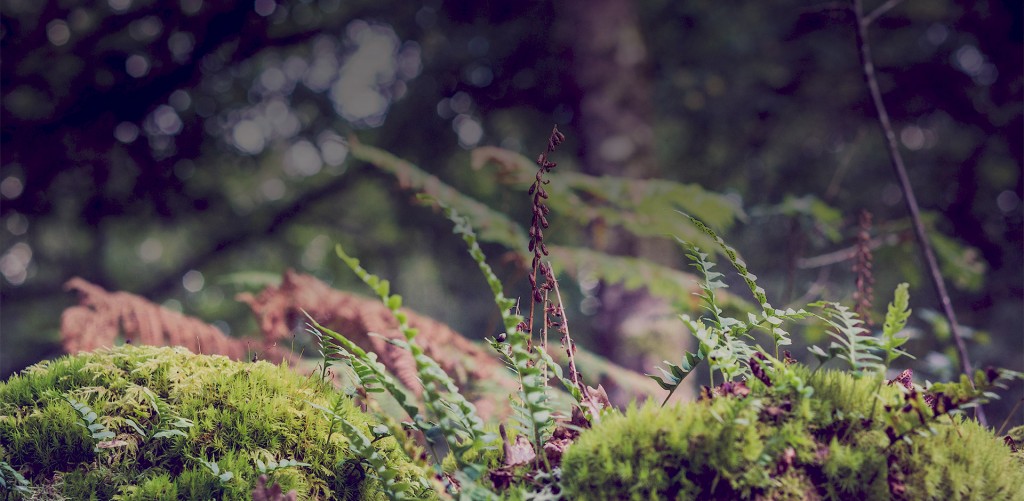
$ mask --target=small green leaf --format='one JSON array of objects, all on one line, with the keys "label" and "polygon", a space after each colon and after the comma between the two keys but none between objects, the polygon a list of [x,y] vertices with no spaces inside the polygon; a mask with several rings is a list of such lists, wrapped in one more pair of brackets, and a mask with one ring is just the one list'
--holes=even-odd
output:
[{"label": "small green leaf", "polygon": [[388,308],[393,311],[396,311],[400,309],[402,305],[402,300],[401,296],[397,295],[393,295],[388,297],[387,304]]}]

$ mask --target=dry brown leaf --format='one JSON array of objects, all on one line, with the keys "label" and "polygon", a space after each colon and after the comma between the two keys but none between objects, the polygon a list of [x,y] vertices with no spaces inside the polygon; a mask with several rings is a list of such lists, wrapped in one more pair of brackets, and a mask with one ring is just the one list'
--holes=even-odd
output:
[{"label": "dry brown leaf", "polygon": [[182,346],[195,353],[224,355],[237,360],[245,360],[250,352],[259,350],[264,358],[275,363],[285,360],[294,363],[297,359],[287,350],[274,346],[272,340],[247,340],[228,336],[215,327],[193,317],[169,310],[138,296],[124,292],[108,292],[101,287],[77,277],[66,282],[65,289],[79,293],[79,305],[66,308],[61,319],[61,339],[64,350],[71,354],[113,346],[120,335],[125,341],[142,345],[165,346]]},{"label": "dry brown leaf", "polygon": [[500,425],[499,428],[503,443],[503,463],[505,467],[512,467],[533,461],[536,457],[536,453],[530,441],[524,435],[518,435],[514,443],[510,443],[504,425]]}]

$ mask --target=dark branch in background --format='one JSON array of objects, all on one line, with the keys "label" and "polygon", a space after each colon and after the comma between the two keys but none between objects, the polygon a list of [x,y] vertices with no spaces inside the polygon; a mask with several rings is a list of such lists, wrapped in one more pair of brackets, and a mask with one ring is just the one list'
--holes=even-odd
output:
[{"label": "dark branch in background", "polygon": [[[800,258],[796,260],[795,264],[798,269],[810,269],[826,267],[854,259],[858,251],[858,247],[863,244],[858,243],[842,249],[816,256],[805,258]],[[868,248],[873,251],[884,246],[892,246],[901,242],[902,238],[899,234],[891,233],[871,238],[867,243]]]},{"label": "dark branch in background", "polygon": [[[201,268],[225,251],[239,246],[261,237],[269,236],[280,230],[293,220],[301,216],[320,201],[336,195],[350,184],[356,177],[354,173],[348,173],[298,196],[290,204],[267,211],[271,213],[266,222],[240,225],[221,235],[205,250],[198,252],[187,258],[173,270],[165,273],[151,285],[141,288],[137,294],[149,298],[160,297],[178,286],[181,276],[190,270]],[[250,221],[260,220],[260,218],[250,217]]]},{"label": "dark branch in background", "polygon": [[[921,219],[919,209],[896,139],[888,113],[883,101],[873,65],[867,31],[872,21],[899,2],[891,0],[874,11],[867,18],[863,12],[862,0],[853,1],[859,52],[864,76],[884,134],[893,168],[899,181],[900,187],[908,208],[916,235],[921,247],[929,273],[954,339],[963,372],[967,376],[973,387],[973,370],[954,310],[936,259]],[[977,418],[982,425],[987,426],[985,416],[980,405],[977,409]]]}]

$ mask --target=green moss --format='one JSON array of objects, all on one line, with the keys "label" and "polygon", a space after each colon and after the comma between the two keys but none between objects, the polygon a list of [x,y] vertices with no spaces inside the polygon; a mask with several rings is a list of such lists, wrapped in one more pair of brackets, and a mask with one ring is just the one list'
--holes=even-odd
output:
[{"label": "green moss", "polygon": [[1011,457],[1010,450],[987,429],[982,427],[976,421],[954,418],[954,423],[939,427],[937,434],[914,438],[911,444],[901,443],[894,453],[898,456],[897,467],[903,475],[908,492],[919,493],[921,498],[968,499],[1024,499],[1024,466]]},{"label": "green moss", "polygon": [[884,430],[883,405],[900,401],[900,391],[873,378],[857,379],[845,372],[821,371],[812,375],[802,367],[791,367],[793,377],[805,380],[814,391],[809,396],[787,389],[771,388],[754,381],[747,397],[719,397],[681,406],[659,407],[650,403],[609,417],[580,436],[563,457],[562,479],[567,499],[783,499],[888,499],[893,489],[901,490],[908,499],[1024,499],[1024,468],[1001,441],[971,420],[943,418],[933,424],[934,433],[914,434],[891,445]]},{"label": "green moss", "polygon": [[[224,357],[195,355],[184,349],[126,346],[37,364],[0,385],[0,458],[22,473],[37,488],[50,488],[71,499],[248,499],[259,475],[255,461],[294,459],[310,466],[292,466],[268,473],[286,491],[296,489],[300,499],[384,499],[374,482],[352,472],[359,466],[349,454],[344,436],[335,432],[328,442],[329,421],[306,402],[329,406],[333,390],[325,383],[264,362],[238,363]],[[422,476],[421,468],[410,462],[392,437],[374,443],[381,453],[408,481]],[[100,440],[91,437],[81,413],[73,408],[67,398],[86,404],[98,415],[94,422],[115,433],[114,439]],[[347,400],[339,413],[358,426],[367,426],[373,421]],[[218,471],[215,475],[209,465],[215,463]],[[217,476],[231,471],[229,479]]]}]

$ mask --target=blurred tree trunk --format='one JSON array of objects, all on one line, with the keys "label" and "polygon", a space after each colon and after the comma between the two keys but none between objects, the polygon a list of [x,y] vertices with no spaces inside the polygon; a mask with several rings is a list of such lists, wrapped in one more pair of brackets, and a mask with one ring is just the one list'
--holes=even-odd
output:
[{"label": "blurred tree trunk", "polygon": [[[560,14],[561,33],[566,37],[573,56],[572,71],[580,93],[574,118],[575,130],[579,131],[584,171],[592,175],[606,175],[639,178],[659,177],[654,152],[652,86],[650,80],[650,61],[632,0],[569,0]],[[642,291],[628,291],[619,285],[602,283],[596,293],[601,305],[594,323],[594,333],[598,351],[615,362],[636,370],[649,371],[669,353],[684,344],[678,330],[673,339],[666,338],[664,318],[672,315],[670,306]],[[664,262],[671,251],[670,245],[639,240],[621,229],[608,227],[601,221],[594,221],[589,229],[594,248],[611,254],[630,255]],[[636,349],[641,343],[650,346],[651,340],[663,353],[646,354]],[[629,396],[617,395],[614,388],[607,388],[613,403],[621,404]],[[642,343],[633,337],[649,338]]]}]

